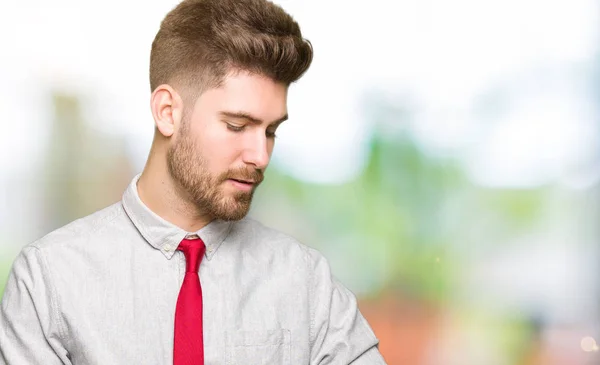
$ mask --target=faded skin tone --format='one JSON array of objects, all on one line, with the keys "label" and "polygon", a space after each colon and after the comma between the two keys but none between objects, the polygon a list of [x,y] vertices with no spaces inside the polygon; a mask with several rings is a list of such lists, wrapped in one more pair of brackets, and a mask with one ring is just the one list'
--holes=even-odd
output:
[{"label": "faded skin tone", "polygon": [[255,189],[262,180],[273,151],[276,129],[287,117],[287,96],[288,86],[261,75],[240,71],[230,73],[220,87],[206,90],[197,99],[193,105],[185,105],[183,97],[172,87],[166,84],[158,86],[151,95],[151,108],[156,127],[155,134],[148,160],[138,183],[138,192],[142,201],[154,212],[166,220],[188,232],[197,231],[215,219],[239,220],[247,214]]}]

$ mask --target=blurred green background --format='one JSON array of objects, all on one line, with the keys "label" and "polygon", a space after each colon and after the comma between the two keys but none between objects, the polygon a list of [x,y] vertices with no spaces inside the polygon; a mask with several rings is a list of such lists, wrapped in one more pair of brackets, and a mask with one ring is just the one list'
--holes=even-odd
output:
[{"label": "blurred green background", "polygon": [[[299,22],[316,49],[312,70],[290,90],[290,120],[281,127],[271,166],[253,204],[250,215],[324,252],[336,276],[359,296],[361,309],[381,340],[380,348],[389,364],[442,365],[571,365],[600,363],[595,340],[599,338],[598,237],[600,169],[599,4],[594,1],[415,1],[330,2],[278,0]],[[4,2],[0,7],[0,40],[5,51],[0,61],[0,110],[3,114],[0,153],[0,294],[4,287],[12,261],[22,247],[61,225],[119,200],[130,179],[141,170],[154,132],[148,105],[147,69],[150,44],[161,19],[176,1],[145,3],[133,1],[96,3],[56,0],[46,3]]]}]

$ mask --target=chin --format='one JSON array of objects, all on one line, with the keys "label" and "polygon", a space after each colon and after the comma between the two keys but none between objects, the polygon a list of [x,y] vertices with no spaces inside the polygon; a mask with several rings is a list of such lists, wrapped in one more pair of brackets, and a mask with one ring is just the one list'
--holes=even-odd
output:
[{"label": "chin", "polygon": [[249,210],[248,209],[244,209],[242,210],[230,211],[225,214],[221,214],[216,216],[216,218],[225,221],[237,221],[243,219],[247,215]]},{"label": "chin", "polygon": [[241,203],[238,199],[231,197],[233,198],[226,199],[229,201],[222,201],[219,207],[213,211],[213,216],[218,219],[226,221],[235,221],[243,219],[248,213],[250,209],[250,200],[246,200]]}]

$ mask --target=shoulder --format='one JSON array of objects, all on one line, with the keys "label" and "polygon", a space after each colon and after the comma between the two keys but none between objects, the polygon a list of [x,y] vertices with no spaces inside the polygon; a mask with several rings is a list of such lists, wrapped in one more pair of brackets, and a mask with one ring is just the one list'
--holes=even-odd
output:
[{"label": "shoulder", "polygon": [[313,266],[319,262],[327,262],[322,254],[317,250],[300,241],[296,238],[288,234],[274,228],[268,226],[250,217],[247,217],[239,221],[235,222],[230,233],[230,237],[235,241],[240,243],[240,249],[261,253],[266,258],[297,261],[301,260],[309,266]]},{"label": "shoulder", "polygon": [[120,202],[118,202],[91,214],[73,221],[49,233],[35,241],[30,243],[24,247],[25,250],[32,249],[36,249],[42,252],[50,252],[68,247],[74,244],[81,244],[86,241],[89,237],[93,237],[95,233],[99,233],[117,219],[124,216],[124,211]]},{"label": "shoulder", "polygon": [[69,223],[24,246],[15,259],[12,266],[12,271],[16,277],[26,280],[44,282],[50,281],[50,271],[68,269],[64,272],[70,272],[76,262],[75,258],[91,246],[88,241],[97,231],[102,229],[119,216],[122,208],[120,202]]}]

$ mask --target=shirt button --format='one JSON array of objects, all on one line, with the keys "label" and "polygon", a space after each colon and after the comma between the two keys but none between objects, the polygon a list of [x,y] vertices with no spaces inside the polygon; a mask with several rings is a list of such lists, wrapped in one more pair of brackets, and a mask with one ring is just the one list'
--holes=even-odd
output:
[{"label": "shirt button", "polygon": [[207,250],[210,254],[213,250],[212,247],[208,247]]},{"label": "shirt button", "polygon": [[168,244],[164,246],[164,250],[168,252],[170,252],[172,250],[172,246]]}]

